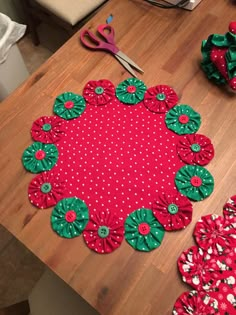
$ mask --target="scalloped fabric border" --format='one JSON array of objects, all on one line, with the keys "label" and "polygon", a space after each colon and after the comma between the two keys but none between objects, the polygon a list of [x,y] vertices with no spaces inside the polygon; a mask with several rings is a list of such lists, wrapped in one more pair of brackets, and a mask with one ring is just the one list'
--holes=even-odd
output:
[{"label": "scalloped fabric border", "polygon": [[[132,78],[122,81],[116,88],[109,80],[90,81],[86,84],[82,96],[71,92],[62,93],[56,99],[54,105],[54,112],[59,116],[45,116],[38,119],[32,127],[32,137],[46,143],[37,142],[25,150],[22,160],[26,169],[35,173],[44,172],[31,181],[29,188],[29,199],[37,208],[46,208],[59,203],[71,194],[70,187],[74,185],[67,179],[60,178],[63,171],[57,166],[62,158],[68,165],[74,163],[69,155],[66,161],[61,150],[62,144],[66,145],[65,138],[69,136],[68,140],[72,152],[73,146],[72,142],[78,143],[78,139],[69,133],[69,127],[86,120],[92,112],[99,113],[98,108],[104,108],[105,111],[109,111],[109,107],[114,110],[112,106],[114,101],[117,113],[113,114],[119,125],[119,113],[124,112],[123,117],[127,118],[124,105],[135,105],[133,118],[129,118],[131,122],[135,121],[135,117],[146,107],[150,117],[155,117],[164,122],[169,129],[173,133],[172,137],[180,140],[189,136],[193,137],[200,126],[201,119],[199,114],[188,105],[178,105],[178,96],[173,89],[165,85],[158,85],[148,89],[142,80]],[[142,212],[148,211],[146,216],[152,221],[144,223],[143,229],[153,229],[149,223],[154,222],[160,231],[168,231],[182,229],[192,221],[192,206],[187,197],[193,200],[202,200],[198,189],[198,194],[192,194],[192,185],[189,190],[191,193],[186,194],[186,187],[181,186],[178,174],[182,172],[183,166],[176,174],[176,188],[187,196],[182,196],[182,203],[172,197],[172,201],[164,201],[159,199],[161,195],[152,197],[153,206],[152,210],[141,208]],[[117,230],[114,226],[114,234],[110,226],[110,220],[106,221],[101,208],[100,216],[95,215],[95,210],[88,205],[90,209],[90,217],[87,229],[83,234],[86,245],[96,252],[101,253],[108,253],[120,246],[123,238],[121,233],[119,238],[115,238]],[[148,251],[159,246],[165,233],[160,233],[160,240],[146,241],[151,236],[145,236],[141,228],[137,225],[137,243],[129,231],[129,218],[125,227],[126,238],[131,246],[139,250]],[[64,217],[62,233],[64,237],[73,237],[68,230],[67,226],[72,226]],[[56,155],[49,161],[44,157],[47,153],[46,146],[53,148]],[[196,140],[189,149],[197,155],[198,150]],[[54,173],[47,173],[55,165],[58,177],[51,176]],[[120,219],[115,216],[112,222],[117,222],[117,228],[120,228]],[[167,196],[171,193],[162,187],[162,193]],[[73,195],[78,199],[82,197],[78,191]],[[74,218],[73,208],[67,217]],[[160,154],[163,150],[158,149],[156,154]],[[105,124],[114,123],[108,119]],[[56,145],[46,144],[49,142],[57,143]],[[167,161],[168,155],[161,157]],[[91,224],[97,225],[94,231]],[[76,236],[82,233],[83,228],[78,232]],[[186,164],[186,160],[182,155],[182,159]],[[71,179],[78,175],[72,174]],[[130,216],[135,206],[129,212]],[[130,132],[135,136],[134,130]],[[100,121],[98,116],[95,121]],[[147,131],[149,122],[147,119]],[[89,125],[88,132],[92,128]],[[160,140],[163,135],[159,134]],[[164,170],[159,174],[164,174]],[[94,105],[88,107],[85,105]],[[132,127],[132,123],[128,125]]]}]

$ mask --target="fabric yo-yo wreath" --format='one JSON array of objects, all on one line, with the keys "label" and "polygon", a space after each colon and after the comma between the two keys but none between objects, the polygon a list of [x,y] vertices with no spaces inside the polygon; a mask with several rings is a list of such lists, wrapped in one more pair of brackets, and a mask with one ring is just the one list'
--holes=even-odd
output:
[{"label": "fabric yo-yo wreath", "polygon": [[229,220],[233,220],[235,223],[236,219],[236,195],[235,195],[231,197],[230,197],[226,203],[223,208],[223,213],[225,218]]},{"label": "fabric yo-yo wreath", "polygon": [[191,291],[189,292],[185,292],[179,297],[174,306],[173,313],[171,314],[176,315],[216,315],[215,309],[213,307],[215,300],[209,297],[208,293],[195,291]]},{"label": "fabric yo-yo wreath", "polygon": [[206,165],[212,158],[215,152],[209,139],[203,135],[194,134],[200,129],[201,120],[200,115],[188,105],[177,105],[178,97],[174,89],[166,85],[157,85],[148,89],[142,80],[134,78],[128,78],[115,87],[109,80],[88,81],[83,90],[83,96],[70,92],[61,93],[56,99],[53,106],[54,116],[42,116],[34,122],[31,131],[32,138],[37,141],[27,148],[23,154],[22,161],[25,169],[33,173],[42,173],[32,179],[29,185],[29,201],[41,210],[55,205],[51,219],[53,230],[64,238],[79,236],[83,231],[83,237],[87,246],[96,252],[101,254],[110,253],[121,245],[123,238],[134,248],[141,251],[150,251],[160,246],[165,231],[179,230],[184,228],[192,221],[192,205],[189,199],[196,201],[204,199],[212,192],[214,184],[211,174],[204,168],[195,164]]},{"label": "fabric yo-yo wreath", "polygon": [[219,266],[217,266],[216,261],[207,256],[202,249],[196,246],[192,246],[191,248],[182,253],[178,260],[178,267],[180,272],[182,276],[183,281],[187,283],[192,287],[197,290],[202,289],[206,285],[213,279],[219,279],[221,276],[221,271]]},{"label": "fabric yo-yo wreath", "polygon": [[206,251],[211,255],[222,255],[230,252],[232,248],[236,248],[236,238],[235,227],[233,223],[222,217],[217,215],[209,215],[201,218],[196,225],[194,232],[194,236],[197,243],[199,247],[200,247]]},{"label": "fabric yo-yo wreath", "polygon": [[[199,246],[193,246],[181,254],[178,260],[178,265],[183,281],[188,284],[197,291],[185,292],[177,299],[172,312],[173,315],[186,314],[199,314],[206,315],[210,314],[223,315],[231,315],[235,314],[236,304],[236,246],[235,242],[236,238],[236,226],[233,219],[227,217],[228,212],[225,213],[227,218],[214,214],[207,215],[201,218],[196,224],[194,232],[195,240]],[[231,196],[226,204],[232,205],[233,201]]]}]

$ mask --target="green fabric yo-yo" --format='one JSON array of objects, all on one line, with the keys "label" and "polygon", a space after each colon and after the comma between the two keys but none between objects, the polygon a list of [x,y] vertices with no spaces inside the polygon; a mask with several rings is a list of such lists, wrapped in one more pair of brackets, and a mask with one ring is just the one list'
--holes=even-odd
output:
[{"label": "green fabric yo-yo", "polygon": [[210,172],[203,167],[199,166],[187,165],[181,168],[176,174],[175,183],[179,192],[191,199],[197,201],[203,200],[211,194],[214,188],[214,180]]},{"label": "green fabric yo-yo", "polygon": [[200,113],[195,112],[190,106],[183,104],[182,104],[172,108],[171,110],[167,112],[165,120],[166,124],[168,128],[169,129],[180,135],[185,134],[191,134],[197,132],[200,126],[201,122],[201,118],[199,114]]},{"label": "green fabric yo-yo", "polygon": [[158,247],[161,243],[164,236],[165,231],[163,227],[157,220],[150,209],[141,208],[131,213],[127,218],[125,222],[125,237],[127,242],[134,248],[140,251],[150,251]]},{"label": "green fabric yo-yo", "polygon": [[119,100],[123,103],[132,105],[136,104],[140,102],[144,99],[144,95],[147,88],[145,84],[140,80],[136,78],[129,78],[119,84],[116,89],[116,95]]},{"label": "green fabric yo-yo", "polygon": [[35,142],[27,148],[25,150],[22,157],[22,161],[25,168],[27,170],[33,173],[38,173],[52,169],[52,168],[56,163],[58,159],[58,152],[57,147],[53,144],[46,144],[39,142]]},{"label": "green fabric yo-yo", "polygon": [[84,98],[81,95],[75,94],[71,92],[66,92],[56,97],[54,105],[54,113],[62,118],[66,120],[68,120],[76,118],[82,114],[85,109],[86,106]]},{"label": "green fabric yo-yo", "polygon": [[57,203],[52,212],[51,217],[51,224],[52,228],[56,233],[62,237],[67,238],[73,238],[79,236],[87,225],[89,218],[88,209],[85,203],[78,198],[74,197],[72,198],[67,198],[63,199]]}]

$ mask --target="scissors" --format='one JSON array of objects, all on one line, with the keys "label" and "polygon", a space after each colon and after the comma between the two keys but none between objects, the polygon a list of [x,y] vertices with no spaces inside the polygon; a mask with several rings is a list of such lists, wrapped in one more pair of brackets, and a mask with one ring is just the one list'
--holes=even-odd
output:
[{"label": "scissors", "polygon": [[116,45],[114,39],[115,35],[114,28],[107,24],[102,24],[97,27],[97,30],[98,34],[103,38],[101,39],[99,38],[93,34],[93,33],[86,29],[81,32],[80,35],[80,39],[83,45],[88,48],[94,50],[102,50],[107,51],[114,55],[121,64],[130,72],[132,76],[137,77],[135,73],[132,68],[132,67],[136,69],[138,71],[142,73],[144,73],[144,71],[135,63],[127,56],[122,52],[119,49]]}]

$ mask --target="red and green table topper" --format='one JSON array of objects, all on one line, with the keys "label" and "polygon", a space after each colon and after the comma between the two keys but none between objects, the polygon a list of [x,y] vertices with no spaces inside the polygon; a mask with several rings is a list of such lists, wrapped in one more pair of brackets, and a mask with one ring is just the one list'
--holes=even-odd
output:
[{"label": "red and green table topper", "polygon": [[70,92],[61,93],[56,99],[53,106],[54,115],[40,117],[32,124],[31,133],[34,143],[23,152],[22,161],[26,170],[38,174],[29,182],[28,194],[30,202],[41,210],[55,206],[52,212],[51,223],[53,230],[62,237],[67,238],[77,237],[82,233],[87,246],[98,253],[109,253],[120,246],[124,237],[131,246],[140,251],[149,251],[161,245],[165,230],[169,231],[184,229],[192,220],[192,204],[190,200],[201,201],[212,193],[214,185],[213,177],[205,167],[214,156],[214,148],[209,138],[197,133],[201,123],[201,116],[189,105],[178,103],[178,97],[174,89],[166,85],[159,85],[149,88],[139,79],[131,78],[122,82],[116,87],[108,80],[89,81],[85,86],[81,95]]}]

